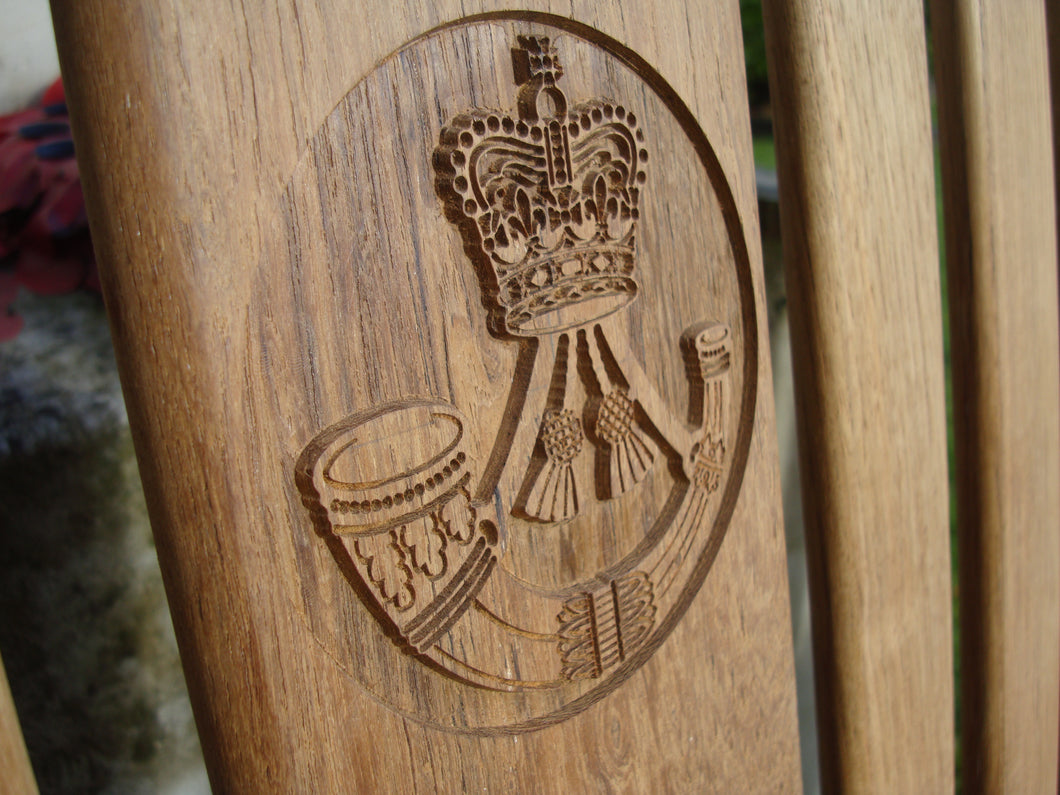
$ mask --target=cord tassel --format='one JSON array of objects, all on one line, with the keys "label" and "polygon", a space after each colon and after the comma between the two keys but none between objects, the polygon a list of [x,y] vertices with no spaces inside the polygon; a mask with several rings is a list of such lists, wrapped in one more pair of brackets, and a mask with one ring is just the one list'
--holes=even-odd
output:
[{"label": "cord tassel", "polygon": [[657,452],[656,444],[639,429],[636,417],[636,404],[625,384],[619,385],[615,381],[626,381],[616,366],[616,379],[609,377],[600,346],[602,342],[594,335],[585,334],[580,338],[581,348],[588,360],[592,374],[603,397],[598,410],[595,423],[595,434],[607,447],[606,474],[598,471],[598,478],[604,478],[602,485],[608,499],[620,497],[646,476],[651,469]]},{"label": "cord tassel", "polygon": [[579,502],[577,485],[572,463],[581,451],[585,437],[580,417],[570,406],[570,372],[576,361],[575,352],[571,350],[570,337],[564,333],[559,341],[550,389],[549,408],[544,412],[539,432],[539,442],[545,454],[544,464],[532,462],[524,481],[530,486],[522,509],[529,518],[542,522],[559,523],[572,519],[577,515]]},{"label": "cord tassel", "polygon": [[578,499],[576,482],[571,462],[581,450],[583,435],[580,422],[574,412],[569,410],[557,411],[550,410],[546,414],[542,425],[541,438],[545,448],[547,459],[544,470],[537,480],[527,500],[526,512],[533,518],[548,522],[563,522],[574,518],[578,511]]},{"label": "cord tassel", "polygon": [[620,496],[645,477],[652,467],[655,455],[655,444],[643,435],[635,423],[634,404],[625,389],[617,388],[610,391],[602,402],[596,424],[596,433],[609,446],[608,475],[609,497],[614,498]]}]

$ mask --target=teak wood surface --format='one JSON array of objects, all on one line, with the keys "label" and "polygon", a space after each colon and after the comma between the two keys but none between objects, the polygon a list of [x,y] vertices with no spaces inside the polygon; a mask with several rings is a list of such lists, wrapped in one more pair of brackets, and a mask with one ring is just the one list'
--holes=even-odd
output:
[{"label": "teak wood surface", "polygon": [[[793,667],[753,171],[737,5],[664,3],[645,10],[618,3],[427,3],[143,4],[55,1],[53,11],[104,291],[160,559],[212,783],[218,791],[341,792],[797,791],[799,784]],[[527,227],[540,236],[598,234],[586,253],[555,258],[531,273]]]},{"label": "teak wood surface", "polygon": [[828,792],[945,792],[953,790],[953,703],[950,569],[942,333],[923,7],[915,0],[899,2],[778,0],[764,5],[777,145],[782,234],[790,316],[813,623],[822,784]]},{"label": "teak wood surface", "polygon": [[1057,252],[1045,16],[1043,3],[965,2],[932,3],[944,189],[954,388],[960,611],[963,782],[969,793],[1052,791],[1057,786],[1057,765],[1060,652],[1060,453]]},{"label": "teak wood surface", "polygon": [[14,795],[36,795],[38,790],[20,727],[18,718],[3,665],[0,662],[0,769],[3,780],[0,784],[0,791]]}]

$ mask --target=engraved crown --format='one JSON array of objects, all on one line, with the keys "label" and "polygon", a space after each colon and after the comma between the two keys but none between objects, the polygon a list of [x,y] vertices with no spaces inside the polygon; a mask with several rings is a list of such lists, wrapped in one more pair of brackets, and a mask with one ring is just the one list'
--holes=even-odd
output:
[{"label": "engraved crown", "polygon": [[613,312],[632,301],[638,289],[634,276],[636,222],[647,154],[635,116],[620,105],[598,98],[570,108],[557,83],[564,73],[548,38],[520,37],[512,59],[518,85],[518,118],[479,108],[457,117],[443,131],[435,158],[439,191],[452,221],[460,227],[467,253],[478,266],[494,332],[519,336],[544,335],[579,326]]}]

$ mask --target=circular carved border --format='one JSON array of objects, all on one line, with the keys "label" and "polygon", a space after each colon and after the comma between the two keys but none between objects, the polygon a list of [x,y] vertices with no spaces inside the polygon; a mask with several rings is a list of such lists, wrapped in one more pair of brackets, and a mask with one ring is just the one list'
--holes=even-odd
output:
[{"label": "circular carved border", "polygon": [[[630,594],[629,602],[643,609],[645,599],[635,562],[653,544],[658,545],[688,500],[687,494],[699,489],[710,498],[710,507],[687,543],[697,553],[680,569],[683,580],[658,616],[653,608],[644,636],[594,679],[570,680],[570,684],[554,687],[555,694],[542,698],[529,684],[525,692],[506,692],[462,675],[453,677],[454,681],[440,681],[453,674],[445,659],[431,653],[432,644],[449,632],[468,606],[453,598],[453,587],[433,586],[426,597],[403,591],[375,566],[380,556],[398,550],[403,566],[425,581],[445,583],[447,577],[464,576],[475,582],[472,598],[496,572],[505,573],[505,516],[496,513],[500,477],[479,487],[465,474],[475,463],[475,438],[464,439],[471,451],[448,463],[444,496],[433,499],[429,493],[417,494],[410,484],[401,483],[403,490],[378,497],[362,484],[343,493],[342,483],[329,476],[314,487],[315,466],[330,470],[347,445],[342,435],[379,424],[387,417],[427,411],[437,401],[437,391],[417,383],[410,393],[393,387],[382,400],[357,394],[360,386],[351,374],[335,367],[333,376],[322,370],[313,377],[333,381],[334,397],[305,397],[309,403],[297,431],[306,447],[295,452],[298,489],[292,493],[291,515],[295,534],[295,555],[302,578],[302,608],[308,624],[320,644],[352,678],[358,680],[377,701],[411,718],[444,730],[489,734],[537,729],[572,716],[613,691],[658,650],[701,587],[723,541],[740,490],[751,442],[758,383],[758,338],[751,269],[740,217],[731,189],[712,146],[677,93],[640,56],[600,32],[562,17],[533,13],[489,14],[449,23],[410,41],[356,85],[324,123],[313,142],[318,142],[338,129],[352,129],[357,120],[348,117],[359,93],[374,98],[385,88],[379,75],[406,67],[415,72],[422,49],[449,37],[452,52],[460,52],[461,37],[485,29],[513,39],[525,35],[528,41],[547,43],[550,37],[569,42],[576,51],[586,47],[599,51],[614,83],[640,83],[647,89],[643,102],[664,107],[684,139],[683,145],[698,162],[667,166],[675,172],[686,166],[690,174],[699,168],[715,204],[714,210],[724,241],[708,268],[723,272],[730,305],[718,323],[710,323],[711,318],[686,318],[684,355],[694,370],[698,360],[699,388],[731,365],[738,388],[732,411],[719,421],[725,432],[724,445],[720,441],[710,450],[710,434],[702,417],[702,427],[690,431],[689,445],[671,444],[670,467],[683,466],[689,482],[675,487],[663,515],[646,532],[644,540],[628,554],[597,572],[601,581],[609,581],[618,614],[620,594]],[[517,294],[520,332],[514,323],[507,325],[503,271],[491,280],[489,271],[484,279],[482,267],[496,267],[495,240],[488,247],[482,232],[468,233],[468,226],[489,227],[481,221],[484,204],[446,211],[449,238],[460,228],[464,256],[453,267],[470,269],[467,259],[481,259],[474,263],[479,276],[460,283],[483,292],[480,309],[489,310],[488,328],[497,345],[520,345],[519,338],[528,335],[520,329],[535,328],[534,316],[546,317],[550,340],[559,339],[554,349],[553,382],[565,355],[571,361],[567,378],[576,379],[575,360],[594,372],[600,384],[610,383],[607,401],[609,423],[600,423],[597,435],[613,442],[622,418],[629,424],[647,414],[646,389],[635,399],[624,394],[638,388],[629,368],[637,368],[637,354],[621,355],[622,344],[607,338],[614,333],[608,319],[637,297],[628,271],[597,281],[596,292],[582,303],[573,303],[573,317],[557,322],[553,302],[536,311],[522,292]],[[469,153],[505,124],[518,136],[516,110],[509,108],[511,123],[492,112],[482,116],[482,132],[476,128],[475,103],[436,95],[436,103],[446,107],[442,114],[454,120],[416,133],[418,120],[408,119],[410,135],[434,140],[435,201],[457,197],[464,174],[456,154],[463,145]],[[310,145],[310,152],[301,161],[284,199],[291,267],[309,275],[316,267],[320,273],[335,274],[336,263],[320,263],[304,253],[313,247],[299,237],[313,234],[300,229],[299,213],[317,212],[329,216],[329,203],[336,199],[322,188],[316,199],[308,191],[308,186],[340,182],[345,166],[328,168],[321,161],[317,143]],[[633,208],[625,207],[606,219],[602,210],[593,218],[600,230],[618,228],[607,251],[618,252],[606,264],[607,268],[628,268],[633,257],[631,222],[643,225],[637,230],[637,237],[651,237],[651,231],[642,227],[652,221],[639,215],[634,193]],[[530,143],[536,107],[550,108],[553,113],[568,113],[567,102],[556,86],[567,87],[567,79],[546,73],[541,78],[543,54],[538,52],[538,72],[524,75],[523,91],[537,78],[524,139]],[[572,445],[570,408],[546,411],[541,423],[541,435],[552,428],[563,428],[563,439],[544,436],[535,450],[557,450],[558,461],[564,465],[582,449]],[[571,134],[593,135],[594,124],[617,123],[614,105],[600,103],[600,118],[594,122],[592,115],[598,106],[573,96],[570,111],[589,120],[577,130],[577,117],[571,116]],[[286,343],[311,361],[318,357],[319,331],[310,321]],[[588,585],[535,585],[529,592],[546,594],[568,609]],[[423,675],[411,691],[430,691],[419,696],[391,692],[384,683],[383,670],[396,665],[406,679]],[[644,432],[640,435],[647,448],[669,444],[666,424],[649,417],[640,420]],[[521,367],[549,357],[542,352],[549,346],[538,340],[513,355],[516,383]],[[355,273],[337,285],[338,291],[360,292],[365,276]],[[511,512],[540,522],[525,495]],[[308,311],[308,300],[296,285],[288,298],[296,310]],[[585,307],[606,306],[608,314],[587,319],[576,314]],[[344,592],[325,582],[339,570],[346,585]],[[333,363],[344,359],[340,352],[355,346],[345,337],[336,347],[340,353],[331,357]],[[380,635],[373,641],[360,615],[375,623]],[[632,112],[621,107],[620,123],[632,129]],[[493,456],[478,455],[487,472],[495,470]],[[627,183],[634,188],[645,183],[634,168]],[[553,514],[543,518],[553,524],[562,524],[571,518]],[[528,269],[532,263],[528,254],[515,265]],[[696,378],[690,387],[690,403],[696,404]],[[462,138],[460,124],[478,135]],[[449,558],[432,557],[438,549],[449,550]],[[362,350],[363,363],[379,364]],[[368,260],[354,255],[355,270]],[[354,183],[367,177],[351,171]],[[565,286],[546,285],[554,294]],[[374,521],[344,517],[384,517]],[[661,345],[676,346],[677,340],[664,340]],[[330,556],[333,565],[329,575],[325,561]],[[331,191],[354,191],[357,185]],[[561,223],[575,228],[577,219]],[[524,113],[521,94],[517,112]],[[451,144],[447,138],[451,126],[454,131]],[[443,405],[437,415],[449,416]],[[522,581],[509,570],[513,583]],[[481,452],[490,448],[477,440]],[[262,296],[261,300],[277,300],[276,296]],[[409,101],[398,96],[397,106]],[[620,184],[612,177],[605,185]],[[625,232],[616,219],[626,222]],[[316,527],[316,537],[306,526]],[[602,208],[606,204],[602,199],[596,205]]]}]

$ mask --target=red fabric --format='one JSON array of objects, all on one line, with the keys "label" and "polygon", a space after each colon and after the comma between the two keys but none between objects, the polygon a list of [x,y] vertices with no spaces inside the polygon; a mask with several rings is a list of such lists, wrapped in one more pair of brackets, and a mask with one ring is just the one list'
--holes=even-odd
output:
[{"label": "red fabric", "polygon": [[65,94],[61,79],[60,77],[47,88],[42,97],[41,104],[47,106],[65,102]]},{"label": "red fabric", "polygon": [[44,93],[38,105],[0,118],[0,340],[10,339],[21,329],[22,321],[10,311],[19,286],[44,295],[64,293],[81,288],[100,289],[88,231],[87,219],[77,164],[73,157],[62,82],[57,79]]}]

